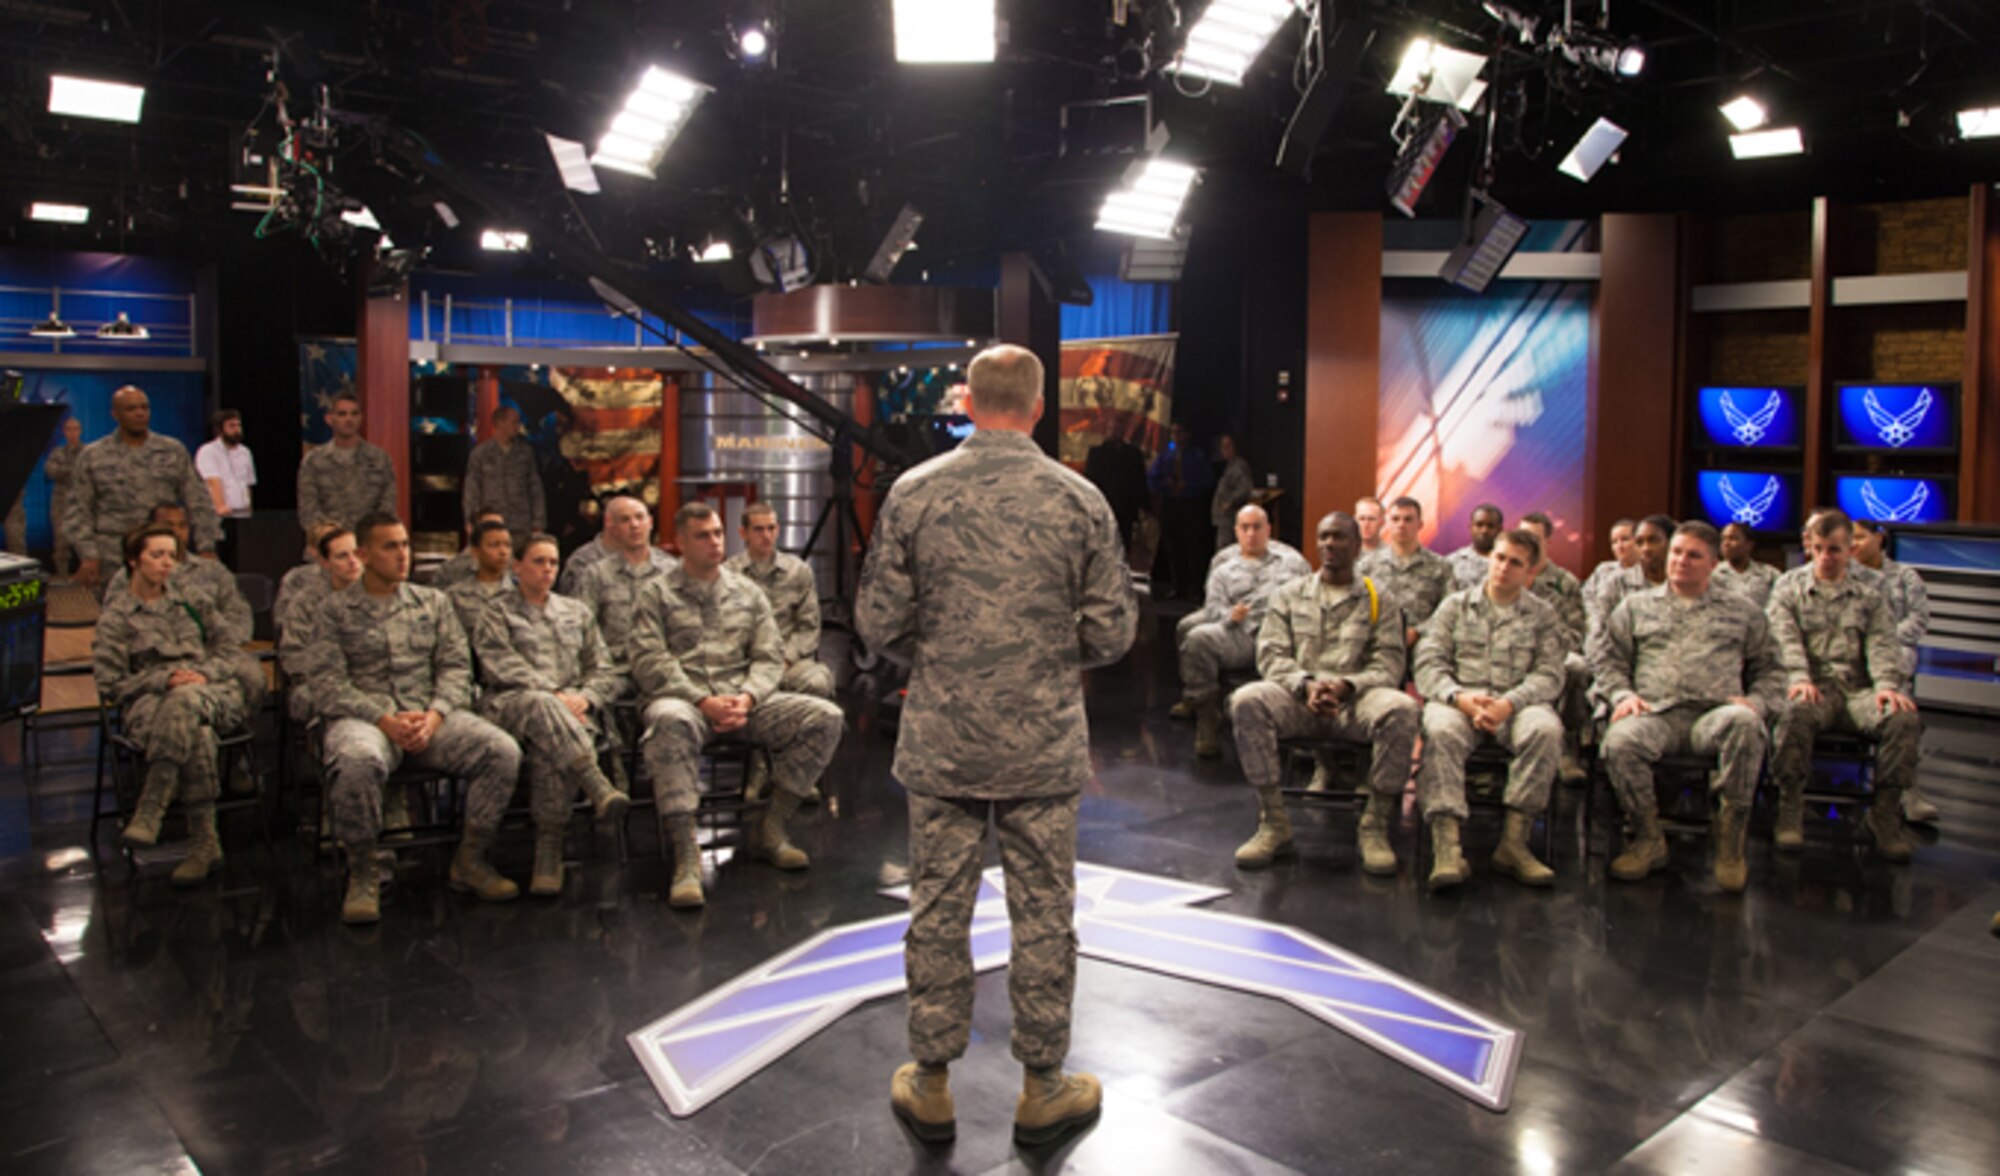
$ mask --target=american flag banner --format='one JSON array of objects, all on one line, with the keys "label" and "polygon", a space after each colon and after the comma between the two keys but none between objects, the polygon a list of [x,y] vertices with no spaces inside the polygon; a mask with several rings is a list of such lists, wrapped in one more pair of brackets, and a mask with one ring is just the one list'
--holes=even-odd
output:
[{"label": "american flag banner", "polygon": [[1061,460],[1080,470],[1092,448],[1109,436],[1123,436],[1141,449],[1149,462],[1166,446],[1171,416],[1177,334],[1066,341],[1061,351]]},{"label": "american flag banner", "polygon": [[558,368],[547,370],[549,385],[568,408],[560,442],[561,456],[588,475],[591,497],[600,500],[609,495],[630,494],[656,506],[660,499],[661,432],[664,395],[669,377],[649,369]]},{"label": "american flag banner", "polygon": [[332,435],[323,418],[336,394],[357,392],[357,344],[353,338],[303,337],[299,339],[301,435],[303,449],[311,449],[327,442]]}]

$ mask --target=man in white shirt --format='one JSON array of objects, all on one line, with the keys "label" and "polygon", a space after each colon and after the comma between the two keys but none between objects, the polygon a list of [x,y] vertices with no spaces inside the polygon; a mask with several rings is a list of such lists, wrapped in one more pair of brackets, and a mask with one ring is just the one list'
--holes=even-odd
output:
[{"label": "man in white shirt", "polygon": [[243,443],[243,429],[240,414],[231,408],[216,412],[212,420],[213,438],[196,451],[194,462],[197,472],[206,484],[222,529],[218,555],[225,565],[234,566],[236,534],[235,520],[247,519],[251,514],[251,490],[257,479],[252,451]]}]

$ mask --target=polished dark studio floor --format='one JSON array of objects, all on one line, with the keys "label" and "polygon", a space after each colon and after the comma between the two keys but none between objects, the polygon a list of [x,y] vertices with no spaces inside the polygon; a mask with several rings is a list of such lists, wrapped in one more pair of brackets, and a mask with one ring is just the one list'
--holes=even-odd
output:
[{"label": "polished dark studio floor", "polygon": [[[857,703],[827,804],[801,822],[814,867],[802,876],[724,861],[703,913],[669,911],[648,837],[620,867],[605,844],[580,864],[561,900],[484,906],[446,894],[440,857],[412,854],[377,929],[341,928],[335,872],[285,841],[260,897],[170,889],[171,848],[129,872],[113,853],[94,867],[81,824],[88,765],[50,768],[32,810],[9,732],[0,806],[0,1172],[40,1172],[838,1172],[1060,1170],[1118,1172],[1992,1172],[2000,1140],[2000,943],[1986,928],[2000,901],[2000,736],[1968,718],[1932,717],[1925,773],[1946,819],[1909,868],[1887,868],[1831,830],[1793,861],[1754,846],[1752,890],[1738,899],[1714,890],[1698,840],[1678,843],[1674,871],[1634,886],[1607,883],[1601,854],[1580,870],[1570,832],[1554,892],[1531,892],[1482,872],[1456,897],[1427,897],[1414,875],[1411,824],[1400,832],[1403,874],[1389,881],[1357,872],[1348,816],[1320,810],[1298,817],[1302,859],[1256,875],[1237,873],[1229,855],[1255,821],[1233,758],[1196,764],[1188,726],[1169,721],[1171,612],[1156,608],[1131,658],[1090,682],[1098,774],[1082,805],[1082,858],[1229,888],[1215,909],[1299,926],[1523,1030],[1526,1044],[1510,1111],[1493,1114],[1281,1004],[1088,960],[1081,967],[1071,1063],[1106,1079],[1107,1109],[1094,1131],[1048,1155],[1017,1152],[1008,1132],[1019,1072],[1008,1056],[1004,972],[982,977],[972,1051],[953,1072],[961,1135],[952,1149],[929,1149],[906,1136],[886,1109],[888,1074],[905,1056],[900,1000],[866,1005],[690,1119],[671,1118],[626,1044],[625,1035],[826,927],[894,912],[876,890],[899,876],[906,838],[880,715]],[[518,837],[501,851],[507,873],[525,876],[528,848]],[[51,757],[85,760],[89,745],[51,735]],[[1493,834],[1473,834],[1477,866]]]}]

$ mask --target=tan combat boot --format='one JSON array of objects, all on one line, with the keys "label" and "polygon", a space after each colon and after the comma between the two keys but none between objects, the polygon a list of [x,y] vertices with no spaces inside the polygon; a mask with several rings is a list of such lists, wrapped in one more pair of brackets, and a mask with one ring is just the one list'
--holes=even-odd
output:
[{"label": "tan combat boot", "polygon": [[1747,886],[1747,865],[1745,850],[1749,813],[1749,807],[1724,798],[1711,829],[1714,843],[1714,877],[1719,887],[1727,893],[1741,893]]},{"label": "tan combat boot", "polygon": [[1912,850],[1903,830],[1903,807],[1902,790],[1878,788],[1873,803],[1869,807],[1865,825],[1875,840],[1878,854],[1886,861],[1893,863],[1905,863],[1911,860]]},{"label": "tan combat boot", "polygon": [[630,806],[630,796],[618,789],[604,773],[594,758],[585,757],[572,766],[571,778],[579,781],[586,798],[593,806],[593,817],[600,821],[613,820],[623,815]]},{"label": "tan combat boot", "polygon": [[1636,881],[1667,865],[1670,859],[1668,848],[1655,811],[1648,809],[1642,813],[1632,815],[1632,830],[1625,851],[1612,861],[1609,868],[1612,877],[1622,881]]},{"label": "tan combat boot", "polygon": [[1332,764],[1325,759],[1316,756],[1314,772],[1307,788],[1308,793],[1324,794],[1332,791],[1334,784],[1334,770]]},{"label": "tan combat boot", "polygon": [[1395,813],[1398,798],[1370,791],[1367,797],[1366,806],[1357,826],[1357,846],[1362,858],[1362,869],[1368,874],[1380,876],[1394,875],[1397,869],[1397,861],[1388,836],[1389,824]]},{"label": "tan combat boot", "polygon": [[1461,885],[1469,875],[1469,868],[1462,854],[1459,835],[1460,823],[1456,817],[1440,816],[1430,822],[1433,865],[1428,878],[1428,889],[1433,892]]},{"label": "tan combat boot", "polygon": [[1220,757],[1220,737],[1222,722],[1222,701],[1219,695],[1208,695],[1194,701],[1194,714],[1196,727],[1193,750],[1198,758],[1209,759]]},{"label": "tan combat boot", "polygon": [[1903,790],[1901,801],[1902,816],[1909,822],[1920,824],[1934,824],[1941,819],[1941,811],[1922,792],[1919,788],[1914,786]]},{"label": "tan combat boot", "polygon": [[744,799],[746,803],[756,804],[762,801],[768,789],[769,781],[769,758],[760,751],[754,749],[747,755],[744,777]]},{"label": "tan combat boot", "polygon": [[892,1078],[891,1100],[893,1112],[920,1141],[936,1143],[949,1142],[955,1138],[955,1112],[945,1066],[925,1067],[913,1061],[898,1067]]},{"label": "tan combat boot", "polygon": [[128,845],[150,847],[157,843],[160,824],[178,788],[179,776],[177,766],[169,762],[158,761],[147,764],[144,785],[134,813],[121,834],[121,840]]},{"label": "tan combat boot", "polygon": [[1527,886],[1542,887],[1553,885],[1554,872],[1534,856],[1528,844],[1536,814],[1510,809],[1506,812],[1501,843],[1490,859],[1494,870],[1508,875]]},{"label": "tan combat boot", "polygon": [[378,862],[372,845],[364,854],[348,853],[348,883],[342,907],[342,922],[349,925],[373,924],[380,920]]},{"label": "tan combat boot", "polygon": [[216,822],[216,812],[213,802],[190,805],[187,811],[191,840],[189,853],[170,875],[174,886],[192,887],[206,880],[213,869],[221,864],[223,859]]},{"label": "tan combat boot", "polygon": [[1192,699],[1184,696],[1170,707],[1168,714],[1171,718],[1185,720],[1193,718],[1196,712],[1195,705]]},{"label": "tan combat boot", "polygon": [[789,842],[786,829],[787,822],[799,806],[799,797],[781,789],[773,792],[769,807],[762,821],[758,823],[753,834],[750,847],[754,855],[783,870],[802,870],[809,866],[808,856]]},{"label": "tan combat boot", "polygon": [[409,805],[409,788],[402,784],[386,784],[382,803],[382,827],[384,840],[408,840],[412,835],[413,822]]},{"label": "tan combat boot", "polygon": [[562,829],[548,830],[536,831],[536,847],[529,892],[536,897],[552,897],[560,895],[564,886],[563,835]]},{"label": "tan combat boot", "polygon": [[1017,1146],[1040,1147],[1055,1143],[1071,1132],[1088,1126],[1096,1121],[1101,1110],[1102,1086],[1096,1077],[1084,1073],[1064,1074],[1058,1066],[1047,1070],[1025,1070],[1023,1091],[1017,1103],[1014,1136]]},{"label": "tan combat boot", "polygon": [[693,814],[669,815],[663,820],[674,861],[674,868],[668,901],[671,906],[679,908],[697,908],[703,906],[705,901],[702,884],[702,867]]},{"label": "tan combat boot", "polygon": [[476,832],[468,828],[462,836],[460,845],[450,865],[448,881],[452,890],[472,893],[483,900],[491,902],[507,901],[517,898],[521,892],[516,884],[497,873],[485,859],[493,839],[492,831]]},{"label": "tan combat boot", "polygon": [[1804,780],[1781,784],[1773,832],[1774,847],[1781,851],[1795,851],[1803,847],[1803,800]]},{"label": "tan combat boot", "polygon": [[1277,787],[1258,788],[1259,804],[1259,823],[1255,834],[1235,851],[1235,861],[1238,868],[1253,869],[1268,867],[1279,856],[1290,856],[1295,852],[1292,840],[1292,832],[1282,793]]}]

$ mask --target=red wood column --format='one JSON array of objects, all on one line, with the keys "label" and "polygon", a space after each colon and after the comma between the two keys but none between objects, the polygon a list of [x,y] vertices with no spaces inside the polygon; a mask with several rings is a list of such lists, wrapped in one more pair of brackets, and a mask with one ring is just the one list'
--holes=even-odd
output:
[{"label": "red wood column", "polygon": [[680,427],[681,415],[679,374],[662,374],[661,449],[658,470],[660,493],[655,513],[656,543],[664,545],[673,542],[672,518],[682,504],[681,489],[677,481],[681,474],[681,446]]},{"label": "red wood column", "polygon": [[[876,376],[872,372],[855,375],[852,414],[859,425],[865,429],[874,423],[876,410]],[[854,505],[860,532],[859,541],[864,551],[872,532],[877,507],[877,493],[858,484],[854,490]],[[871,485],[875,482],[873,460],[857,445],[853,451],[853,468],[861,475],[860,482]]]},{"label": "red wood column", "polygon": [[2000,454],[2000,211],[1987,184],[1974,184],[1971,191],[1970,235],[1965,370],[1962,397],[1962,428],[1957,521],[2000,523],[2000,473],[1994,469],[1995,454]]},{"label": "red wood column", "polygon": [[1302,495],[1304,548],[1312,553],[1317,521],[1330,511],[1351,511],[1356,498],[1375,493],[1379,410],[1383,232],[1381,213],[1317,213],[1310,218],[1307,305],[1307,345],[1304,396],[1305,436]]},{"label": "red wood column", "polygon": [[1813,205],[1811,252],[1811,298],[1809,318],[1808,366],[1803,435],[1804,450],[1801,517],[1830,499],[1826,467],[1830,390],[1828,370],[1829,332],[1832,302],[1832,256],[1835,211],[1828,197],[1817,197]]},{"label": "red wood column", "polygon": [[1595,318],[1589,408],[1586,502],[1580,571],[1610,556],[1605,532],[1612,520],[1673,510],[1685,446],[1684,432],[1675,432],[1683,415],[1678,402],[1684,399],[1677,364],[1680,331],[1679,222],[1674,215],[1607,214],[1600,220],[1601,270]]},{"label": "red wood column", "polygon": [[364,436],[388,452],[395,474],[398,490],[397,511],[400,518],[409,521],[411,508],[409,307],[406,282],[391,296],[370,297],[366,292],[368,283],[363,279],[357,335],[357,377],[365,415]]},{"label": "red wood column", "polygon": [[475,381],[475,443],[490,439],[492,435],[492,416],[499,406],[500,384],[497,367],[492,365],[482,365],[477,370]]}]

